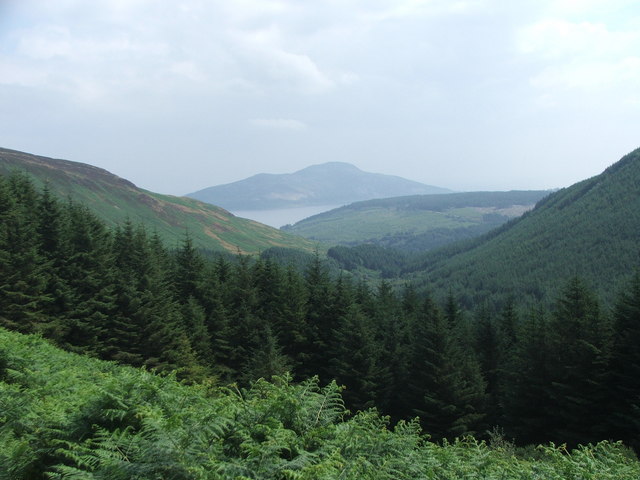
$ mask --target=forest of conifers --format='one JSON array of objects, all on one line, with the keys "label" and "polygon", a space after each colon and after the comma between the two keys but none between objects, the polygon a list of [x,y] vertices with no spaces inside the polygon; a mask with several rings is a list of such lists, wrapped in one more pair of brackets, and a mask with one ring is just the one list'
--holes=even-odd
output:
[{"label": "forest of conifers", "polygon": [[[334,380],[345,388],[341,395],[351,413],[375,407],[393,423],[417,417],[424,432],[435,442],[473,434],[478,440],[498,435],[519,445],[553,442],[571,447],[603,440],[620,440],[634,448],[640,447],[640,275],[632,276],[611,311],[600,306],[597,296],[578,278],[558,279],[556,302],[550,307],[521,309],[516,298],[504,303],[496,312],[483,304],[463,312],[453,294],[437,299],[407,286],[398,292],[384,281],[373,287],[345,276],[330,275],[319,254],[301,271],[261,257],[204,256],[195,249],[187,232],[182,243],[171,250],[156,235],[128,221],[112,231],[82,205],[54,198],[46,188],[39,192],[25,175],[0,176],[0,326],[26,334],[36,333],[68,351],[175,375],[184,382],[250,385],[258,379],[290,373],[295,383],[317,376],[322,387]],[[0,411],[0,427],[7,420]]]}]

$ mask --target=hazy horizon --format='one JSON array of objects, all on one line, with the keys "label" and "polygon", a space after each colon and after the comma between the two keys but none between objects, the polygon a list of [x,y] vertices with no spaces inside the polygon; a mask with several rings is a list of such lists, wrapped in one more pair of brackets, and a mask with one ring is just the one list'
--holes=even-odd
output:
[{"label": "hazy horizon", "polygon": [[177,4],[144,0],[49,1],[0,1],[0,146],[40,155],[93,164],[155,192],[180,195],[212,186],[235,182],[259,173],[291,173],[310,165],[334,161],[348,162],[365,171],[388,174],[458,191],[561,188],[598,174],[640,144],[640,4],[630,0],[553,0],[509,2],[494,0],[396,0],[299,3],[292,0],[244,0],[236,2],[185,0]]}]

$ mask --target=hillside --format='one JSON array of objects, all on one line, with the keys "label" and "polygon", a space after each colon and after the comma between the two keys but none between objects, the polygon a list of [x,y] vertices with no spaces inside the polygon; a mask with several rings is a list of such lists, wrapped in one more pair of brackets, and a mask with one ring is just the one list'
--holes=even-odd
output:
[{"label": "hillside", "polygon": [[622,284],[639,266],[640,214],[640,148],[624,157],[599,175],[553,193],[542,201],[530,212],[479,238],[435,251],[427,256],[411,277],[418,285],[445,293],[451,289],[468,305],[475,304],[491,296],[495,299],[515,295],[548,302],[556,284],[574,276],[580,276],[609,302],[613,299]]},{"label": "hillside", "polygon": [[640,463],[617,444],[603,443],[569,452],[562,448],[546,447],[537,452],[536,459],[519,458],[502,445],[489,446],[471,439],[440,446],[422,439],[416,423],[400,424],[392,430],[375,412],[361,413],[348,420],[335,383],[321,389],[314,379],[294,386],[284,377],[271,384],[261,380],[246,390],[214,388],[210,385],[183,386],[172,378],[64,352],[36,337],[0,330],[0,478],[19,480],[62,478],[156,479],[163,478],[201,480],[243,478],[279,479],[286,478],[313,479],[325,478],[362,479],[435,478],[464,479],[473,471],[487,478],[564,478],[571,471],[571,478],[634,479],[640,475]]},{"label": "hillside", "polygon": [[208,250],[224,250],[232,252],[256,253],[275,246],[293,248],[311,251],[315,247],[313,243],[259,223],[236,217],[224,209],[189,198],[164,195],[140,189],[130,182],[102,169],[86,164],[38,156],[7,149],[0,149],[0,174],[7,174],[13,171],[22,171],[30,175],[38,185],[48,184],[51,191],[63,198],[70,197],[74,200],[87,206],[110,225],[121,223],[127,218],[135,223],[142,222],[151,230],[155,230],[168,245],[178,245],[187,230],[197,246]]},{"label": "hillside", "polygon": [[363,200],[407,195],[445,193],[450,191],[443,188],[426,185],[399,177],[365,172],[350,164],[339,162],[331,162],[323,164],[314,165],[290,174],[259,174],[237,182],[206,188],[186,196],[220,206],[230,210],[264,210],[322,205],[341,205]]},{"label": "hillside", "polygon": [[549,191],[513,191],[509,192],[478,192],[407,196],[364,201],[355,203],[310,217],[282,230],[331,245],[353,245],[367,243],[409,251],[424,251],[458,240],[478,236],[531,209]]}]

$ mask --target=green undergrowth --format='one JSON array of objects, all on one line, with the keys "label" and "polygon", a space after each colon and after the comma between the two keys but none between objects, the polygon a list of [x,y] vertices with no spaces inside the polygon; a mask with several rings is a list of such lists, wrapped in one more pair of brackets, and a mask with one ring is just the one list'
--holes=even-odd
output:
[{"label": "green undergrowth", "polygon": [[416,422],[400,423],[393,428],[373,410],[350,415],[343,406],[340,387],[333,383],[322,387],[314,378],[296,385],[286,376],[274,378],[271,383],[259,379],[248,389],[218,386],[214,384],[182,385],[173,378],[61,351],[41,339],[0,329],[0,479],[288,479],[635,479],[640,478],[640,464],[630,451],[619,444],[606,442],[570,451],[561,446],[536,447],[529,456],[520,455],[508,442],[479,442],[470,437],[441,445],[429,442]]}]

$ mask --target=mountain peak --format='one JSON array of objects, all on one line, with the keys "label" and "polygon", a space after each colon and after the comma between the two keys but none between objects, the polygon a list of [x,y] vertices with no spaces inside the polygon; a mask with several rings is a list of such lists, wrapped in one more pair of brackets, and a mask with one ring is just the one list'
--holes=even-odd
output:
[{"label": "mountain peak", "polygon": [[358,167],[352,164],[345,162],[331,161],[333,162],[326,162],[324,163],[311,165],[295,172],[296,173],[319,171],[326,171],[339,173],[340,172],[363,172]]},{"label": "mountain peak", "polygon": [[217,205],[232,211],[255,210],[265,210],[330,205],[341,205],[363,200],[410,195],[423,194],[450,193],[448,189],[423,184],[396,176],[365,172],[354,165],[344,162],[328,162],[310,166],[289,174],[260,174],[230,184],[214,186],[186,195],[192,198]]}]

